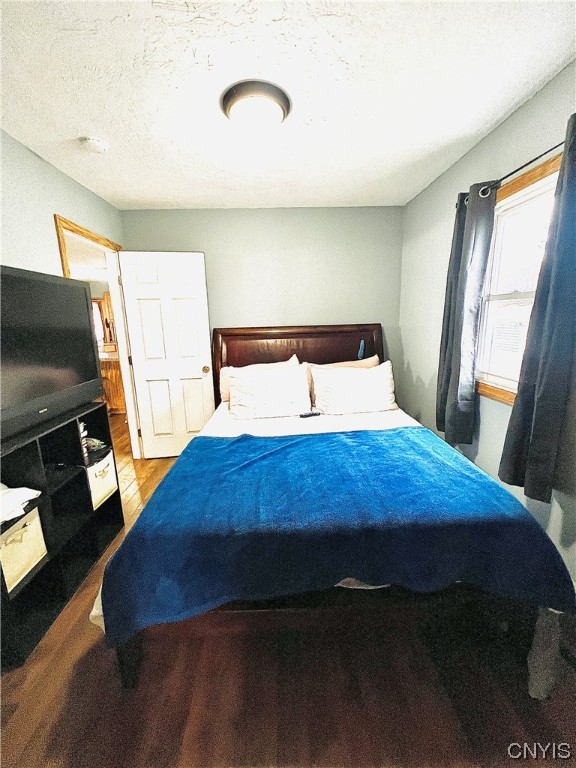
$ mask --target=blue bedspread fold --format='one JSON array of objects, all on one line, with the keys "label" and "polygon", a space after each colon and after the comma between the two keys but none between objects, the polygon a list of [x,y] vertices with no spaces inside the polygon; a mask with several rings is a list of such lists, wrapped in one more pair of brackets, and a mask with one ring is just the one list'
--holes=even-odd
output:
[{"label": "blue bedspread fold", "polygon": [[489,476],[423,426],[378,431],[362,431],[263,438],[245,435],[235,438],[197,437],[189,444],[155,492],[117,552],[106,566],[102,594],[107,643],[117,647],[146,626],[182,620],[232,600],[263,598],[327,588],[350,576],[370,584],[393,584],[424,592],[436,591],[460,580],[494,593],[561,610],[575,611],[575,593],[569,574],[555,546],[523,505]]}]

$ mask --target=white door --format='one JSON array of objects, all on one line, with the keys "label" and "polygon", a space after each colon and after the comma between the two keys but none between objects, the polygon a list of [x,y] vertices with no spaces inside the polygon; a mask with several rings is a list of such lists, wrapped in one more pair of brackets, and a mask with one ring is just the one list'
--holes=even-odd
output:
[{"label": "white door", "polygon": [[204,257],[202,253],[132,252],[121,251],[119,255],[121,282],[123,293],[137,407],[139,418],[143,458],[153,458],[179,455],[183,449],[204,425],[214,410],[209,327]]}]

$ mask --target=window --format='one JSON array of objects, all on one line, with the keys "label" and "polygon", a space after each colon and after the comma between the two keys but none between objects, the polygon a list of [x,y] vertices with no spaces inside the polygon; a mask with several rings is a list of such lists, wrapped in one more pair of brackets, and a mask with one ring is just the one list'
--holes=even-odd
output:
[{"label": "window", "polygon": [[511,403],[516,393],[530,316],[553,208],[560,156],[501,187],[498,194],[492,242],[482,300],[481,321],[476,376],[480,393]]}]

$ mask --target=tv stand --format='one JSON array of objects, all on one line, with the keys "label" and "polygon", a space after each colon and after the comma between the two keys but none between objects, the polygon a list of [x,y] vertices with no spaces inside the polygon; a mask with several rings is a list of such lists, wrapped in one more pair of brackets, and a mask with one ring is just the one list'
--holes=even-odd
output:
[{"label": "tv stand", "polygon": [[98,402],[80,407],[52,421],[13,437],[2,444],[1,481],[10,487],[26,487],[41,491],[41,495],[26,505],[23,517],[2,523],[0,530],[0,555],[2,562],[2,669],[12,668],[23,663],[76,590],[88,572],[123,526],[123,517],[106,404]]}]

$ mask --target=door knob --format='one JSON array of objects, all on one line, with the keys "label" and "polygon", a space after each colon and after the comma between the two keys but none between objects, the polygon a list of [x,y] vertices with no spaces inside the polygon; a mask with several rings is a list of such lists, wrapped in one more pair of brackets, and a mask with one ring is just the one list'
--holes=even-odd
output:
[{"label": "door knob", "polygon": [[209,373],[210,371],[210,370],[209,366],[205,365],[204,367],[203,365],[202,372],[205,373]]}]

